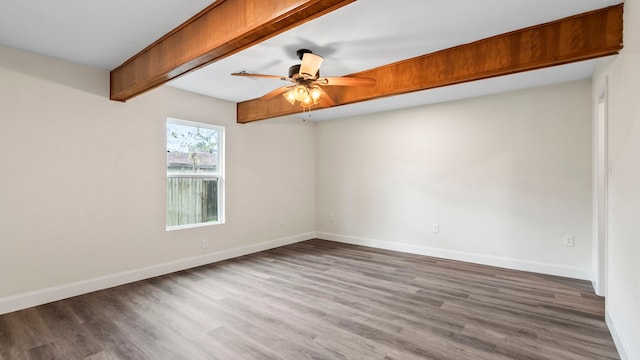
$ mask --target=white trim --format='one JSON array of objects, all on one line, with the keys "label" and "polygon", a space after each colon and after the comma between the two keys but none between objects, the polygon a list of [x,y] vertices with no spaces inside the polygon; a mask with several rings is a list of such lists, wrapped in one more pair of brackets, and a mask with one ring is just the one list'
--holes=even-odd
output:
[{"label": "white trim", "polygon": [[317,238],[352,244],[422,255],[479,264],[524,271],[567,277],[584,280],[592,280],[592,273],[591,269],[573,267],[562,265],[536,262],[510,258],[438,248],[434,248],[411,244],[383,241],[379,240],[322,232],[317,232]]},{"label": "white trim", "polygon": [[611,314],[608,310],[605,310],[605,320],[616,347],[621,360],[630,360],[631,358],[629,354],[631,353],[625,344],[626,344],[620,334],[617,330],[616,326],[616,322]]},{"label": "white trim", "polygon": [[220,225],[225,223],[221,221],[209,221],[211,222],[206,222],[200,223],[190,224],[171,226],[165,228],[165,231],[169,232],[172,231],[187,229],[202,227]]},{"label": "white trim", "polygon": [[199,178],[210,179],[214,179],[218,180],[219,178],[220,177],[218,173],[208,174],[210,173],[167,173],[167,178],[173,178],[171,177],[182,178]]},{"label": "white trim", "polygon": [[608,182],[611,168],[608,151],[608,77],[605,76],[604,87],[600,93],[594,100],[593,147],[593,226],[593,263],[594,279],[593,284],[596,294],[600,296],[606,296],[607,291],[608,267],[607,253],[608,249]]},{"label": "white trim", "polygon": [[228,259],[287,245],[315,238],[316,232],[308,232],[287,237],[245,246],[231,249],[213,252],[202,255],[155,265],[137,269],[99,277],[29,292],[0,298],[0,315],[11,312],[87,293],[133,282],[171,273]]}]

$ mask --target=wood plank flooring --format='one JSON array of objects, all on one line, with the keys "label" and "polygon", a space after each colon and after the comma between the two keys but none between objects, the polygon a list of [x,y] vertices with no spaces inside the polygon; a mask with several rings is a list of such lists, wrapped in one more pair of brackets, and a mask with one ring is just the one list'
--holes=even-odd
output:
[{"label": "wood plank flooring", "polygon": [[620,359],[603,319],[604,308],[603,299],[595,296],[588,282],[361,247],[320,240],[311,240],[202,267],[76,297],[0,316],[0,359],[154,359],[475,359]]}]

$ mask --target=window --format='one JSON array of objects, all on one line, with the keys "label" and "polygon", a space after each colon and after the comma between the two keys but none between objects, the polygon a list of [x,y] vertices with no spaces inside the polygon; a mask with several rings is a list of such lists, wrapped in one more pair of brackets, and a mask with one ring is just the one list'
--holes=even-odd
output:
[{"label": "window", "polygon": [[224,180],[223,175],[224,127],[197,123],[174,119],[168,119],[166,128],[167,132],[167,178],[166,201],[166,224],[167,230],[210,224],[224,223],[223,208],[223,188]]}]

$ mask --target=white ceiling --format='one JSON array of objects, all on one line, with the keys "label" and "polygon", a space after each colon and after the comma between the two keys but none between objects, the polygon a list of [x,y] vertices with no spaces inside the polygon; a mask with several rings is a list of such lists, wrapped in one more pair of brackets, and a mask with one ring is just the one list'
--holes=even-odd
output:
[{"label": "white ceiling", "polygon": [[[251,99],[288,84],[279,80],[231,77],[229,73],[243,71],[286,76],[289,66],[298,63],[295,53],[298,48],[307,48],[326,58],[320,72],[326,76],[339,76],[357,72],[510,31],[617,4],[619,0],[459,0],[359,0],[335,11],[171,82],[170,86],[234,102]],[[111,70],[210,4],[213,0],[96,0],[0,0],[0,44],[81,64]],[[312,111],[311,119],[318,120],[342,117],[445,101],[592,77],[597,61],[579,63],[508,76],[328,109]]]},{"label": "white ceiling", "polygon": [[0,0],[0,44],[76,63],[109,70],[113,69],[209,5],[213,0],[54,0]]}]

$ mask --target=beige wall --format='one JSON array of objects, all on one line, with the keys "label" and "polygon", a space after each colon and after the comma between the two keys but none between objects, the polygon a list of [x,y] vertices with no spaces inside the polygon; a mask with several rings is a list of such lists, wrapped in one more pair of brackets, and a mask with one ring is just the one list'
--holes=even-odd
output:
[{"label": "beige wall", "polygon": [[627,0],[625,4],[624,17],[624,50],[612,63],[600,68],[594,79],[593,95],[595,99],[608,84],[609,157],[612,161],[612,173],[609,178],[608,267],[606,308],[610,327],[617,331],[619,350],[621,346],[628,359],[640,359],[640,312],[638,308],[640,301],[640,225],[640,2],[636,0]]},{"label": "beige wall", "polygon": [[[344,241],[536,271],[586,278],[591,276],[591,82],[587,80],[386,113],[317,123],[317,229],[322,236]],[[575,236],[575,247],[564,247],[563,235]],[[439,224],[440,233],[432,233],[433,223]]]},{"label": "beige wall", "polygon": [[[26,293],[169,263],[217,252],[305,234],[312,238],[315,225],[314,204],[314,125],[290,118],[245,125],[235,124],[235,104],[188,93],[168,87],[159,88],[125,103],[111,102],[107,98],[108,72],[89,68],[0,47],[0,84],[1,120],[0,163],[3,168],[0,183],[0,300]],[[165,122],[168,117],[226,126],[226,224],[169,232],[165,231]],[[204,238],[209,239],[209,249],[204,251],[201,245]]]}]

